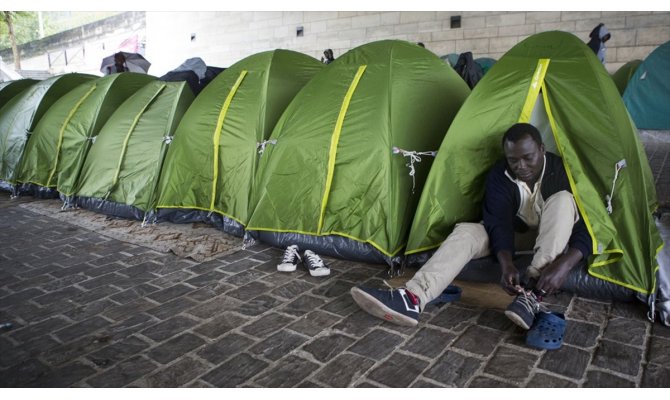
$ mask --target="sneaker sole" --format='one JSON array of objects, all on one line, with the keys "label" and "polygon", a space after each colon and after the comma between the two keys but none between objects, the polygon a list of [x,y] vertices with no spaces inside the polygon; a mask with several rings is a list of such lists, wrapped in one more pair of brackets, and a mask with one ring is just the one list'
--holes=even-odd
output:
[{"label": "sneaker sole", "polygon": [[530,326],[520,317],[515,313],[510,311],[505,311],[505,315],[513,322],[518,326],[526,330],[530,330]]},{"label": "sneaker sole", "polygon": [[354,300],[359,306],[362,309],[372,315],[381,319],[403,326],[415,326],[419,323],[417,320],[394,311],[386,306],[374,297],[356,287],[352,287],[350,293]]},{"label": "sneaker sole", "polygon": [[320,268],[316,269],[313,269],[309,270],[310,275],[314,277],[318,277],[330,275],[330,271],[331,272],[329,268]]},{"label": "sneaker sole", "polygon": [[277,271],[282,272],[292,272],[296,271],[297,266],[292,264],[281,264],[277,265]]}]

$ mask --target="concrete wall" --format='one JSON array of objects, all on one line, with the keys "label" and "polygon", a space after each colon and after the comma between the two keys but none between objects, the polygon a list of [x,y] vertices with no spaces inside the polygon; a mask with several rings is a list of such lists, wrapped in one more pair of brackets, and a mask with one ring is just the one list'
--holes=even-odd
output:
[{"label": "concrete wall", "polygon": [[[587,42],[589,31],[600,22],[605,23],[613,37],[608,43],[607,68],[611,73],[630,60],[643,59],[660,44],[670,40],[670,12],[587,12],[551,11],[529,12],[481,12],[433,11],[411,12],[379,11],[363,12],[331,11],[224,12],[167,12],[125,13],[105,20],[92,29],[78,29],[94,34],[84,35],[69,42],[63,40],[48,50],[54,52],[70,49],[70,54],[80,55],[80,62],[70,62],[68,66],[52,67],[52,72],[76,71],[96,73],[101,59],[113,52],[113,48],[132,33],[146,36],[146,58],[153,63],[149,73],[159,76],[174,68],[190,57],[201,57],[208,65],[227,67],[247,56],[261,51],[283,48],[302,52],[319,59],[324,48],[333,48],[336,57],[357,46],[372,41],[386,39],[399,39],[424,43],[428,49],[439,55],[472,51],[475,57],[491,57],[498,59],[515,44],[533,34],[550,30],[561,30],[570,32]],[[48,61],[43,47],[42,55],[26,57],[22,62],[23,69],[47,69]],[[451,16],[461,16],[461,28],[450,28]],[[11,65],[11,50],[0,52],[5,63]],[[303,36],[296,36],[297,27],[303,27]]]}]

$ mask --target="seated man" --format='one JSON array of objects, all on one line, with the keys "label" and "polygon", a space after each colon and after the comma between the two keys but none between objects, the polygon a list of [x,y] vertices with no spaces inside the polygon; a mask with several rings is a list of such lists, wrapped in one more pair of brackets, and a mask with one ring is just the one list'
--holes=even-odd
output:
[{"label": "seated man", "polygon": [[[539,131],[532,124],[516,123],[504,135],[502,141],[505,158],[492,167],[487,176],[483,206],[483,223],[459,223],[426,264],[422,266],[404,288],[389,290],[355,287],[350,290],[353,298],[362,309],[375,316],[400,325],[416,326],[422,308],[442,293],[470,260],[494,254],[502,268],[501,285],[508,294],[517,296],[504,313],[514,322],[525,329],[530,329],[536,315],[540,310],[542,297],[557,292],[573,267],[591,255],[592,243],[591,238],[577,208],[561,158],[545,150]],[[523,284],[513,260],[514,248],[535,250]]]}]

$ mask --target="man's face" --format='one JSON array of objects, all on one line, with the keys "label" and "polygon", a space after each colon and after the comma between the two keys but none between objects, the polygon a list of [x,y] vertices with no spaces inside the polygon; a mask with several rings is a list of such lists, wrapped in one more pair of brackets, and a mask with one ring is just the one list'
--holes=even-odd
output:
[{"label": "man's face", "polygon": [[515,177],[530,186],[534,185],[539,178],[543,168],[545,150],[543,144],[539,145],[534,141],[530,135],[526,135],[516,142],[509,141],[505,141],[504,146],[504,152],[508,167]]}]

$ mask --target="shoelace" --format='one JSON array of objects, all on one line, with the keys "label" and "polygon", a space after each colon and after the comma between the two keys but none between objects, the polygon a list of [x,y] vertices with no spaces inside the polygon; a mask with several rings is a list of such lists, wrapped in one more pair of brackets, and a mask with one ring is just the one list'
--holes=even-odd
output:
[{"label": "shoelace", "polygon": [[519,301],[524,307],[529,312],[534,314],[540,311],[541,306],[533,294],[530,292],[523,291],[523,297]]},{"label": "shoelace", "polygon": [[300,257],[295,247],[291,246],[286,248],[286,250],[283,257],[282,263],[292,263],[294,262],[296,258],[300,260]]},{"label": "shoelace", "polygon": [[317,254],[309,252],[310,253],[306,252],[305,257],[309,259],[310,263],[313,267],[320,268],[324,267],[323,261]]}]

